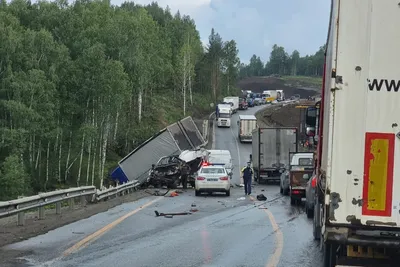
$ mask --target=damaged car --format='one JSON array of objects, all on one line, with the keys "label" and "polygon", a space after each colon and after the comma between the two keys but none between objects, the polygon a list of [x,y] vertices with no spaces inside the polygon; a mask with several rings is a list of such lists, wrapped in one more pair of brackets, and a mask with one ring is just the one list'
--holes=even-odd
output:
[{"label": "damaged car", "polygon": [[193,188],[195,185],[195,175],[202,165],[205,160],[206,152],[202,150],[193,151],[189,150],[185,150],[178,156],[174,155],[161,157],[157,163],[152,165],[152,169],[150,170],[148,179],[147,180],[147,185],[151,185],[157,188],[164,186],[167,186],[168,188],[175,189],[180,185],[185,189],[189,183]]}]

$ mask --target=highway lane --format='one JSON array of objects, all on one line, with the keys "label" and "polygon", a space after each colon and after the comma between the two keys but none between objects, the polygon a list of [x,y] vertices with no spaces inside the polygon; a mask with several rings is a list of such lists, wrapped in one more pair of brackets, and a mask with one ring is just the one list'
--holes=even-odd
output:
[{"label": "highway lane", "polygon": [[[321,256],[316,244],[312,239],[312,224],[303,213],[303,207],[291,207],[286,197],[280,197],[278,186],[254,185],[253,196],[262,193],[268,197],[267,203],[253,201],[247,196],[243,201],[244,193],[242,188],[233,188],[230,197],[214,195],[210,196],[195,197],[193,190],[188,190],[176,197],[150,197],[131,203],[127,203],[103,213],[57,229],[40,236],[8,246],[1,254],[23,251],[25,256],[7,263],[0,263],[1,266],[52,266],[56,267],[83,266],[119,266],[123,267],[184,266],[252,266],[285,267],[300,266],[319,267],[321,263]],[[239,183],[239,170],[247,161],[251,152],[251,144],[240,144],[237,140],[237,113],[232,118],[232,129],[215,128],[215,149],[229,149],[234,159],[235,168],[233,182]],[[154,210],[161,212],[183,212],[191,209],[192,203],[198,211],[190,215],[176,216],[172,218],[155,217]],[[239,111],[239,114],[253,114],[260,106],[246,111]]]}]

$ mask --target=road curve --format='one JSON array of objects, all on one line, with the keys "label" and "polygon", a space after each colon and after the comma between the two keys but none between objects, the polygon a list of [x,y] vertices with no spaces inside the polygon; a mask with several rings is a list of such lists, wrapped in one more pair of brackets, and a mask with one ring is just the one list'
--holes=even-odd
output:
[{"label": "road curve", "polygon": [[[252,197],[244,197],[243,188],[233,188],[230,198],[218,195],[195,197],[193,190],[188,190],[176,197],[148,197],[135,202],[123,204],[108,211],[65,226],[25,241],[7,246],[0,254],[22,251],[25,256],[8,262],[0,262],[1,266],[23,267],[28,266],[50,266],[54,267],[85,266],[152,267],[156,266],[175,267],[199,266],[244,267],[291,267],[295,266],[310,267],[321,267],[321,256],[316,243],[312,239],[312,223],[305,217],[302,207],[291,207],[286,197],[281,197],[277,186],[254,185]],[[234,172],[233,183],[239,183],[239,169],[248,161],[251,150],[251,144],[242,144],[237,141],[238,128],[236,122],[239,115],[235,114],[232,119],[232,127],[223,129],[215,128],[215,149],[230,149],[234,162]],[[198,211],[190,215],[176,216],[172,218],[156,217],[154,211],[165,212],[183,212],[191,209],[193,204]],[[254,197],[262,192],[268,199],[266,203],[256,201]],[[239,114],[253,114],[261,107],[256,107],[245,111],[239,111]]]}]

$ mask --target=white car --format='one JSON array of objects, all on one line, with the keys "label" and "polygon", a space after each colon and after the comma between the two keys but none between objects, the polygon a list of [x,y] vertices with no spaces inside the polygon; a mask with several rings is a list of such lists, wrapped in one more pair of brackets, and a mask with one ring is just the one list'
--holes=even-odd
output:
[{"label": "white car", "polygon": [[223,164],[219,164],[205,163],[200,169],[196,178],[195,183],[195,195],[198,196],[203,192],[225,192],[226,196],[230,196],[230,187],[231,189],[230,179],[229,175]]}]

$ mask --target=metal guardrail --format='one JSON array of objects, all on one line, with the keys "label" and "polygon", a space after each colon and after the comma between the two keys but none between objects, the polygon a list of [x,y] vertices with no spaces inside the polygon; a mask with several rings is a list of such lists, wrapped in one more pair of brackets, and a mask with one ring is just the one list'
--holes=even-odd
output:
[{"label": "metal guardrail", "polygon": [[86,204],[88,197],[92,203],[115,196],[122,195],[135,191],[140,184],[137,180],[136,180],[103,190],[98,190],[93,186],[86,186],[55,191],[43,193],[36,195],[13,200],[0,202],[0,218],[12,216],[18,214],[18,225],[21,226],[25,224],[25,212],[34,209],[38,209],[39,215],[39,220],[45,219],[45,207],[55,203],[56,214],[61,214],[62,201],[68,201],[68,205],[70,209],[73,209],[75,205],[75,198],[80,197],[80,204]]},{"label": "metal guardrail", "polygon": [[97,190],[95,196],[95,201],[99,201],[112,196],[120,195],[124,195],[125,193],[129,193],[132,191],[136,190],[136,189],[140,184],[138,180],[134,180],[117,186],[115,187],[111,187],[107,189],[103,190]]}]

